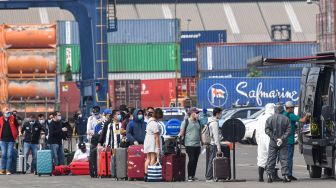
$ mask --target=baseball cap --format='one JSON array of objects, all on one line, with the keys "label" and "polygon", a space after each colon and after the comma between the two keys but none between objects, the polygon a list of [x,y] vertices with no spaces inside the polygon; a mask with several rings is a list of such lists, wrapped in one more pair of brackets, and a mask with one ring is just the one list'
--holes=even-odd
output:
[{"label": "baseball cap", "polygon": [[294,107],[294,103],[293,105],[292,101],[287,101],[285,104],[286,109],[287,108],[291,108]]},{"label": "baseball cap", "polygon": [[190,115],[192,113],[199,113],[200,111],[196,108],[190,108],[189,111]]},{"label": "baseball cap", "polygon": [[86,148],[86,144],[84,143],[79,143],[78,146],[79,149],[85,149]]}]

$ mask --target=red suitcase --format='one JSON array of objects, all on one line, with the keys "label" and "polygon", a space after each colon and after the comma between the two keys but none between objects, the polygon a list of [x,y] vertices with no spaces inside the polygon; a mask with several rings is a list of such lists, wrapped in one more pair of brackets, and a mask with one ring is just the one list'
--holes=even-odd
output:
[{"label": "red suitcase", "polygon": [[174,154],[164,155],[162,159],[162,176],[164,180],[168,182],[177,181],[185,181],[185,177],[186,159],[186,155],[183,153],[179,153],[181,154]]},{"label": "red suitcase", "polygon": [[138,145],[140,146],[130,146],[128,149],[128,161],[127,166],[128,171],[127,172],[128,177],[130,180],[135,179],[143,179],[144,177],[144,165],[146,156],[143,151],[143,145]]},{"label": "red suitcase", "polygon": [[97,169],[98,177],[102,178],[105,177],[111,177],[111,155],[112,157],[111,150],[109,149],[105,149],[97,152],[98,154],[98,160]]},{"label": "red suitcase", "polygon": [[52,175],[56,176],[60,176],[69,175],[70,173],[71,172],[69,167],[65,165],[58,165],[60,166],[55,166],[53,171],[52,174]]},{"label": "red suitcase", "polygon": [[69,165],[72,175],[89,175],[89,162],[73,162]]}]

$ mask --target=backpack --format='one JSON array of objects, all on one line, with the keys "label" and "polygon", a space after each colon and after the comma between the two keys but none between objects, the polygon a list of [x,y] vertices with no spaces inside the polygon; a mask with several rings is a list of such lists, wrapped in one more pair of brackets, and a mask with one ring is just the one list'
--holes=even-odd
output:
[{"label": "backpack", "polygon": [[211,123],[209,123],[205,125],[201,132],[201,140],[203,145],[210,145],[211,141],[210,131],[209,124]]}]

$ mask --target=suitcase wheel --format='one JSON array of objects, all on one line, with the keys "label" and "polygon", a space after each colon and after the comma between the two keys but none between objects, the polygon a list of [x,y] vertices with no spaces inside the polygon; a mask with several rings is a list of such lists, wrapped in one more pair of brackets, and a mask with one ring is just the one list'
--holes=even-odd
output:
[{"label": "suitcase wheel", "polygon": [[214,178],[214,182],[218,182],[218,178]]}]

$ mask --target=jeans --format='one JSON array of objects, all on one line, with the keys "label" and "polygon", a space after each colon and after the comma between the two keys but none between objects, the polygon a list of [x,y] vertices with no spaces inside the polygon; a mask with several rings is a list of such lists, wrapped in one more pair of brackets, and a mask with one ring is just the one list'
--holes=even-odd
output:
[{"label": "jeans", "polygon": [[188,155],[188,159],[189,159],[187,167],[188,171],[188,177],[194,177],[195,175],[196,170],[199,156],[201,151],[201,147],[196,147],[186,146],[186,152]]},{"label": "jeans", "polygon": [[208,160],[210,161],[207,161],[208,165],[207,171],[206,174],[206,179],[208,180],[213,179],[213,160],[216,156],[217,152],[217,146],[215,145],[211,145],[209,146],[210,148],[209,156]]},{"label": "jeans", "polygon": [[1,164],[1,170],[6,170],[10,172],[10,171],[12,167],[12,155],[14,147],[15,142],[6,142],[0,141],[0,145],[2,153]]},{"label": "jeans", "polygon": [[293,163],[294,149],[294,144],[288,144],[288,172],[289,170],[288,176],[292,176],[293,167]]},{"label": "jeans", "polygon": [[[30,150],[32,154],[31,171],[31,172],[35,172],[36,170],[36,162],[37,156],[38,144],[31,144],[27,142],[24,142],[24,159],[26,160],[27,164],[28,164],[27,158],[28,159],[29,154]],[[28,167],[28,165],[26,166]],[[27,168],[26,170],[28,170]]]},{"label": "jeans", "polygon": [[64,152],[63,145],[55,144],[50,144],[50,148],[52,152],[53,160],[54,165],[56,166],[60,165],[64,165],[65,164],[64,161],[65,160],[64,157]]}]

